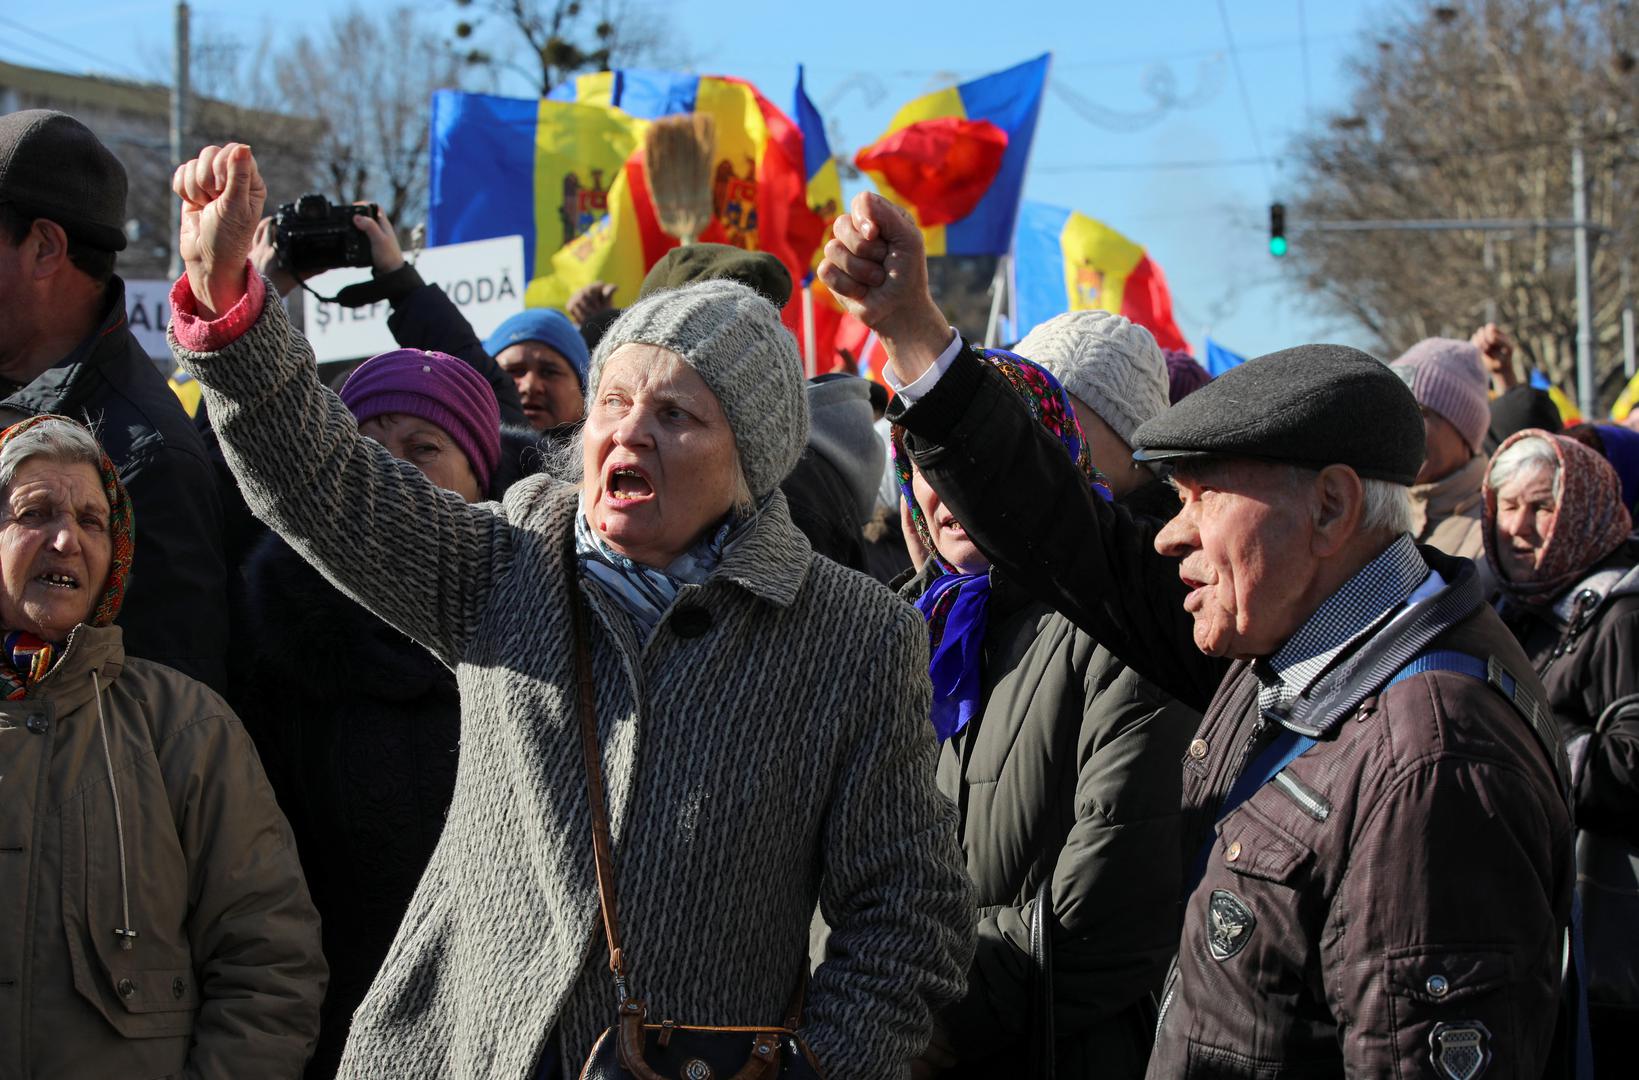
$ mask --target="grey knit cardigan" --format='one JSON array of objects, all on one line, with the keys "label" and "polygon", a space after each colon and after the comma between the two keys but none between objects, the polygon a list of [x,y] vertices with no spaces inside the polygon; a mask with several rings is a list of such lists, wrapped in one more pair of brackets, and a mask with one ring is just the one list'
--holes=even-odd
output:
[{"label": "grey knit cardigan", "polygon": [[[807,934],[816,903],[833,929],[829,959],[815,970],[801,1032],[831,1079],[900,1077],[928,1040],[932,1012],[962,994],[976,919],[950,804],[936,789],[925,627],[915,612],[882,586],[813,554],[777,494],[751,531],[704,585],[686,587],[646,644],[636,639],[628,616],[588,588],[593,662],[624,944],[635,992],[649,1002],[652,1019],[711,1025],[778,1023],[807,961]],[[339,399],[316,380],[310,346],[271,301],[248,332],[216,353],[192,353],[170,339],[179,362],[199,380],[228,461],[252,510],[349,596],[435,653],[457,672],[462,704],[460,761],[447,825],[383,967],[354,1019],[341,1076],[526,1078],[555,1028],[571,1076],[615,1014],[615,1000],[598,913],[586,785],[577,734],[572,622],[565,585],[578,492],[543,475],[514,485],[503,503],[467,504],[363,436]]]}]

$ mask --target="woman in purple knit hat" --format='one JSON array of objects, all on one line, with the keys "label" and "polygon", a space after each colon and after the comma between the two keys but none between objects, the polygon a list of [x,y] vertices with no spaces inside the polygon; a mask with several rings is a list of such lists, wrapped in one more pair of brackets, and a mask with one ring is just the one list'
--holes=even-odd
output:
[{"label": "woman in purple knit hat", "polygon": [[[277,535],[270,533],[245,564],[244,625],[256,627],[256,648],[241,650],[234,695],[296,834],[299,856],[323,922],[323,947],[334,974],[322,1009],[319,1042],[306,1074],[309,1079],[334,1076],[353,1012],[376,974],[442,829],[454,784],[459,738],[459,702],[454,675],[419,645],[387,626],[326,581]],[[405,349],[379,355],[355,369],[339,392],[362,432],[468,503],[499,495],[516,472],[520,449],[531,441],[528,432],[502,434],[495,392],[468,364],[442,353]]]}]

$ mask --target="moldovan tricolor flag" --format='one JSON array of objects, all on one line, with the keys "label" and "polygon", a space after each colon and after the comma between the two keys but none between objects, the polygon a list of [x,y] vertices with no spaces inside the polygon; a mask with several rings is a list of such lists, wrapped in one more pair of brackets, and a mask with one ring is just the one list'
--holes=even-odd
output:
[{"label": "moldovan tricolor flag", "polygon": [[[433,95],[428,234],[429,244],[440,245],[514,234],[523,235],[526,265],[537,280],[550,272],[552,254],[588,232],[611,211],[611,195],[626,195],[623,179],[626,163],[641,142],[642,122],[618,110],[593,105],[438,91]],[[616,197],[613,208],[622,219],[648,207],[646,196],[635,205]],[[668,239],[655,228],[655,242],[662,245]]]},{"label": "moldovan tricolor flag", "polygon": [[918,98],[901,107],[880,140],[856,154],[857,167],[870,174],[886,197],[912,210],[922,227],[928,255],[1002,255],[1009,250],[1050,59],[1048,53],[1012,68]]},{"label": "moldovan tricolor flag", "polygon": [[1078,212],[1027,201],[1021,210],[1014,247],[1018,326],[1021,337],[1033,327],[1063,312],[1098,309],[1120,314],[1151,331],[1161,348],[1189,351],[1188,344],[1174,321],[1170,293],[1161,271],[1140,246],[1113,229]]},{"label": "moldovan tricolor flag", "polygon": [[[697,112],[714,117],[717,144],[713,180],[714,219],[697,239],[768,252],[783,261],[795,284],[803,281],[828,224],[810,210],[802,130],[747,81],[723,76],[699,76],[634,69],[622,69],[581,76],[553,90],[552,98],[615,109],[644,121],[678,113]],[[553,278],[565,282],[585,276],[624,285],[609,276],[598,277],[586,259],[576,255],[566,259],[554,258]],[[648,238],[612,228],[613,244],[642,244],[647,252]],[[617,303],[630,303],[617,291]],[[641,278],[631,284],[633,297]],[[646,261],[650,267],[662,251]]]},{"label": "moldovan tricolor flag", "polygon": [[531,306],[563,307],[574,290],[596,279],[616,285],[615,304],[632,304],[645,273],[677,242],[660,231],[649,197],[639,149],[646,121],[693,110],[714,116],[718,159],[713,175],[714,219],[699,238],[769,252],[784,261],[794,281],[801,281],[825,227],[808,208],[800,131],[790,120],[744,80],[625,69],[583,76],[556,89],[547,100],[520,100],[442,91],[434,95],[431,156],[429,243],[444,244],[521,233],[532,274],[526,302]]}]

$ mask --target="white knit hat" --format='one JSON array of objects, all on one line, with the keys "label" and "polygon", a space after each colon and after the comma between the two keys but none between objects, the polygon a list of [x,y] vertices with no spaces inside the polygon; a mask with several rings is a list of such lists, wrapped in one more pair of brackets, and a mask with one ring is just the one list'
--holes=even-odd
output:
[{"label": "white knit hat", "polygon": [[1012,351],[1041,365],[1054,375],[1067,390],[1088,405],[1130,446],[1135,428],[1169,408],[1169,383],[1165,358],[1150,332],[1120,315],[1100,310],[1063,313],[1034,328]]},{"label": "white knit hat", "polygon": [[768,494],[790,473],[808,440],[809,419],[802,366],[792,333],[781,323],[778,310],[756,291],[731,279],[715,279],[655,292],[628,309],[610,326],[592,358],[586,382],[589,413],[606,360],[616,349],[631,342],[654,345],[676,353],[697,372],[718,399],[733,434],[748,487],[756,499]]}]

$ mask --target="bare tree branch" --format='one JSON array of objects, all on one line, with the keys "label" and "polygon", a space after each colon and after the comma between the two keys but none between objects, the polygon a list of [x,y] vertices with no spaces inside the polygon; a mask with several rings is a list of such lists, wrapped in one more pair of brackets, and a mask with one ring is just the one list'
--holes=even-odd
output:
[{"label": "bare tree branch", "polygon": [[1349,317],[1375,336],[1384,355],[1395,356],[1424,335],[1468,332],[1484,318],[1489,301],[1518,342],[1523,356],[1562,386],[1574,383],[1576,315],[1571,233],[1527,230],[1491,236],[1492,270],[1485,271],[1486,237],[1478,232],[1304,233],[1304,222],[1373,218],[1570,218],[1572,138],[1581,137],[1587,156],[1590,216],[1606,229],[1593,258],[1598,372],[1602,400],[1621,386],[1619,265],[1632,250],[1639,216],[1639,175],[1633,148],[1639,140],[1639,83],[1631,50],[1639,39],[1639,10],[1613,0],[1463,0],[1441,7],[1419,8],[1382,32],[1352,63],[1354,90],[1349,109],[1296,141],[1299,196],[1291,201],[1295,235],[1289,267],[1320,309]]}]

